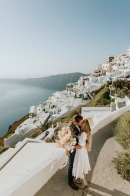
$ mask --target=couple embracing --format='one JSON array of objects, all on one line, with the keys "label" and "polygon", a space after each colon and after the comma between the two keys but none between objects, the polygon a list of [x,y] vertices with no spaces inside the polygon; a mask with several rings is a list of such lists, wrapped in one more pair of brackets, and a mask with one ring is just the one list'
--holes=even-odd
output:
[{"label": "couple embracing", "polygon": [[89,151],[91,150],[91,131],[88,120],[83,118],[80,114],[78,114],[74,116],[72,121],[69,124],[70,129],[73,136],[74,137],[76,138],[76,144],[74,147],[75,150],[69,155],[68,168],[68,183],[71,188],[75,190],[77,190],[80,188],[84,189],[85,188],[87,187],[86,174],[91,170],[89,161],[88,152]]}]

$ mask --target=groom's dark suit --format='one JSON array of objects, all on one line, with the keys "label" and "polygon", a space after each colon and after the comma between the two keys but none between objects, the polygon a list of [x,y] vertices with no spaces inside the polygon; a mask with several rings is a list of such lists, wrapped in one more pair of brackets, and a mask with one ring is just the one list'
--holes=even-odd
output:
[{"label": "groom's dark suit", "polygon": [[[72,169],[73,171],[73,164],[76,150],[75,152],[75,149],[72,153],[71,152],[69,156],[68,167],[68,182],[71,183],[73,182]],[[78,143],[78,138],[77,137],[79,133],[80,129],[81,128],[79,128],[75,125],[72,123],[70,126],[71,131],[73,136],[76,137],[77,145]]]}]

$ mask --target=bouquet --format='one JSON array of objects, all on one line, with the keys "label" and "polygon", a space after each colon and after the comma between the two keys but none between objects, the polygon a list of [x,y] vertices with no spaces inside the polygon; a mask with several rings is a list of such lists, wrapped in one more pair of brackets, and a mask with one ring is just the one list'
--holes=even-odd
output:
[{"label": "bouquet", "polygon": [[58,131],[58,136],[56,141],[60,147],[62,147],[66,149],[67,155],[68,155],[72,152],[74,151],[74,146],[76,143],[76,138],[73,137],[71,133],[71,131],[69,127],[63,127],[62,129]]}]

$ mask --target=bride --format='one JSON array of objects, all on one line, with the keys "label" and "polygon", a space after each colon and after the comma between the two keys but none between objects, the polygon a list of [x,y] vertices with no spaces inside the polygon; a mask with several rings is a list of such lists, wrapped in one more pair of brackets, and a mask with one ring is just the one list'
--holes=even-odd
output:
[{"label": "bride", "polygon": [[76,182],[81,184],[81,187],[79,188],[83,188],[87,187],[86,175],[91,169],[89,161],[88,152],[89,151],[91,150],[91,144],[92,138],[91,133],[91,129],[89,125],[89,123],[87,119],[85,119],[80,122],[81,129],[80,132],[78,136],[78,145],[75,145],[75,147],[76,151],[73,165],[73,169],[72,173],[75,178],[75,184]]}]

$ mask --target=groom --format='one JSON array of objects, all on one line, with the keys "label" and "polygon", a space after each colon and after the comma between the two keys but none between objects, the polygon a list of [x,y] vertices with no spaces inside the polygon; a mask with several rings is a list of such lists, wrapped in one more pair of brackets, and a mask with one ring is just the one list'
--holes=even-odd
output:
[{"label": "groom", "polygon": [[[78,114],[74,116],[73,119],[69,124],[70,129],[73,136],[76,137],[77,145],[78,143],[78,139],[77,137],[80,131],[80,127],[79,125],[81,120],[82,122],[83,118],[80,114]],[[68,167],[68,183],[71,188],[75,190],[78,190],[78,186],[74,183],[72,174],[73,166],[73,164],[76,150],[75,152],[75,149],[72,153],[71,152],[69,156]]]}]

